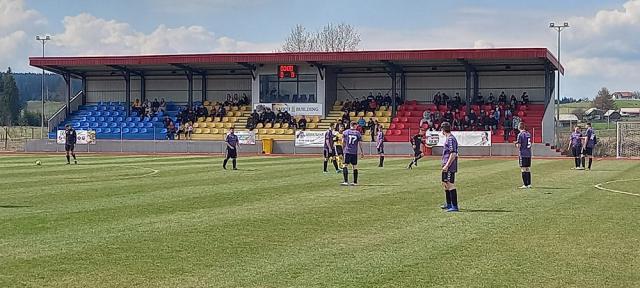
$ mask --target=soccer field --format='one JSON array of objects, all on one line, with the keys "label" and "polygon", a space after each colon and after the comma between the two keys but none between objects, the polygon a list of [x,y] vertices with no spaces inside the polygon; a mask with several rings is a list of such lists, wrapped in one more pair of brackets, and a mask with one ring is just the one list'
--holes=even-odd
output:
[{"label": "soccer field", "polygon": [[[0,156],[0,287],[431,287],[640,287],[640,196],[613,192],[640,193],[640,161],[594,161],[594,171],[572,171],[573,159],[533,161],[533,190],[524,191],[515,188],[522,185],[516,159],[462,159],[456,177],[461,213],[445,213],[438,209],[444,198],[440,183],[439,158],[422,159],[419,167],[406,171],[409,158],[388,158],[383,169],[377,168],[377,159],[362,160],[359,187],[341,187],[342,174],[322,174],[321,158],[254,157],[238,159],[238,171],[222,171],[220,157],[151,157],[79,156],[80,165],[65,165],[64,156]],[[42,159],[43,166],[34,166],[35,159]],[[594,188],[599,183],[610,192]]]}]

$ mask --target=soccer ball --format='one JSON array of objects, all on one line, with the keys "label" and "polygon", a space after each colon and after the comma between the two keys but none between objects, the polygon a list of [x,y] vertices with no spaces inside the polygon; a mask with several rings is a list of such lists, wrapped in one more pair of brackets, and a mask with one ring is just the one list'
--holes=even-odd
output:
[{"label": "soccer ball", "polygon": [[35,165],[40,166],[42,164],[40,160],[36,160],[35,163]]}]

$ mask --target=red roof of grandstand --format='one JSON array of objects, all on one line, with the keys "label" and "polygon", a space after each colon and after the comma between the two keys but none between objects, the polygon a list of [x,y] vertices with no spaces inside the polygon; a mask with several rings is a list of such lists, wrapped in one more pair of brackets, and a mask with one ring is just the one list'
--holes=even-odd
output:
[{"label": "red roof of grandstand", "polygon": [[335,52],[305,52],[283,53],[224,53],[202,54],[154,55],[114,56],[88,56],[66,57],[30,57],[30,65],[54,71],[58,68],[71,67],[81,67],[119,65],[123,66],[140,65],[207,64],[269,63],[280,63],[313,62],[324,64],[336,64],[348,62],[388,61],[478,61],[517,60],[542,60],[547,61],[556,69],[564,74],[564,69],[548,49],[544,48],[502,48],[498,49],[456,49],[369,51]]}]

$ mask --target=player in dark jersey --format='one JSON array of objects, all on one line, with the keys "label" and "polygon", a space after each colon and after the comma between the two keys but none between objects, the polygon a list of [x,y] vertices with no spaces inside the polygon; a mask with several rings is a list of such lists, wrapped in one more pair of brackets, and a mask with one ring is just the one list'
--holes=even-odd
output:
[{"label": "player in dark jersey", "polygon": [[446,204],[440,207],[448,212],[455,212],[459,211],[458,205],[457,190],[455,186],[455,175],[457,171],[458,149],[458,143],[456,138],[451,134],[451,124],[448,122],[442,122],[441,127],[445,140],[443,147],[443,153],[441,162],[442,166],[442,178],[441,176],[442,185],[445,191]]},{"label": "player in dark jersey", "polygon": [[583,149],[582,167],[584,170],[585,166],[585,160],[588,156],[589,160],[588,165],[588,170],[591,170],[593,158],[593,150],[597,142],[596,134],[592,127],[591,123],[587,123],[587,129],[585,133],[585,137],[583,143],[584,146]]},{"label": "player in dark jersey", "polygon": [[353,182],[351,185],[356,186],[358,185],[358,171],[357,167],[358,159],[358,149],[361,153],[361,156],[364,157],[364,152],[361,145],[362,137],[361,133],[357,129],[358,124],[355,122],[351,122],[349,129],[343,132],[344,160],[343,172],[344,182],[340,185],[346,186],[350,185],[348,180],[348,165],[351,165],[353,172]]},{"label": "player in dark jersey", "polygon": [[523,184],[524,185],[519,188],[523,189],[527,189],[531,188],[531,170],[530,172],[532,154],[531,151],[531,137],[530,132],[526,131],[526,127],[524,122],[520,122],[518,126],[519,132],[515,145],[519,150],[519,165],[521,169]]},{"label": "player in dark jersey", "polygon": [[574,131],[570,136],[568,149],[572,154],[574,158],[575,170],[583,170],[585,169],[581,166],[582,160],[583,145],[582,141],[584,137],[580,130],[579,126],[575,126]]},{"label": "player in dark jersey", "polygon": [[324,157],[323,166],[323,173],[328,173],[327,168],[329,159],[333,164],[336,171],[338,171],[338,167],[336,159],[336,153],[333,141],[334,141],[334,133],[333,135],[334,124],[331,124],[327,131],[325,131],[324,138],[324,142],[323,153]]},{"label": "player in dark jersey", "polygon": [[379,163],[378,167],[383,167],[384,163],[384,137],[383,128],[381,124],[378,124],[377,127],[376,142],[376,146],[377,152],[379,155]]},{"label": "player in dark jersey", "polygon": [[422,144],[424,144],[424,130],[420,129],[418,133],[414,135],[410,138],[410,142],[412,146],[414,153],[414,158],[409,164],[406,169],[412,169],[413,165],[418,166],[418,160],[422,158],[423,156],[422,148]]},{"label": "player in dark jersey", "polygon": [[77,141],[77,134],[75,130],[70,124],[66,124],[65,127],[65,150],[66,154],[67,164],[70,164],[70,155],[72,156],[74,160],[74,164],[77,164],[77,159],[74,151],[75,145]]},{"label": "player in dark jersey", "polygon": [[225,169],[229,159],[232,159],[233,170],[237,170],[236,162],[237,156],[237,152],[239,145],[239,141],[238,137],[234,133],[234,129],[235,128],[231,127],[228,133],[225,137],[225,143],[227,147],[226,156],[225,160],[223,162],[223,169]]}]

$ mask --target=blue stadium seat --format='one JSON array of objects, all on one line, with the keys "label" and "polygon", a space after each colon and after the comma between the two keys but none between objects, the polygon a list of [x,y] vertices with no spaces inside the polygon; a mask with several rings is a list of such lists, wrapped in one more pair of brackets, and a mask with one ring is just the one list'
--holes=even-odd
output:
[{"label": "blue stadium seat", "polygon": [[158,122],[159,121],[159,117],[154,117],[150,120],[153,122]]},{"label": "blue stadium seat", "polygon": [[104,122],[105,121],[105,117],[98,117],[97,120],[99,122]]},{"label": "blue stadium seat", "polygon": [[105,128],[109,127],[109,123],[107,122],[102,122],[99,124],[101,128]]},{"label": "blue stadium seat", "polygon": [[128,122],[128,126],[129,128],[133,128],[136,127],[136,122]]},{"label": "blue stadium seat", "polygon": [[131,130],[130,128],[130,133],[133,134],[139,133],[139,129],[137,128],[132,128]]},{"label": "blue stadium seat", "polygon": [[99,110],[98,109],[98,107],[96,106],[91,106],[90,110],[95,111]]},{"label": "blue stadium seat", "polygon": [[98,128],[99,126],[100,125],[96,122],[92,122],[90,125],[91,128]]},{"label": "blue stadium seat", "polygon": [[102,117],[103,116],[107,117],[111,115],[111,112],[110,111],[106,111],[102,113]]},{"label": "blue stadium seat", "polygon": [[95,122],[96,121],[96,117],[87,117],[87,121],[91,122]]},{"label": "blue stadium seat", "polygon": [[126,117],[125,121],[128,122],[133,122],[133,120],[134,122],[133,117]]},{"label": "blue stadium seat", "polygon": [[138,113],[134,111],[132,111],[131,114],[132,117],[138,117]]},{"label": "blue stadium seat", "polygon": [[147,122],[146,124],[145,122],[145,127],[148,128],[153,128],[154,124],[151,122]]},{"label": "blue stadium seat", "polygon": [[106,128],[102,130],[102,133],[111,133],[111,129],[110,128]]},{"label": "blue stadium seat", "polygon": [[82,122],[81,127],[84,128],[88,128],[90,127],[90,123],[88,122]]},{"label": "blue stadium seat", "polygon": [[124,128],[121,130],[123,134],[127,134],[130,133],[130,129],[128,128]]},{"label": "blue stadium seat", "polygon": [[73,128],[80,128],[80,123],[78,122],[73,122],[72,124]]},{"label": "blue stadium seat", "polygon": [[109,125],[110,128],[115,128],[119,127],[119,124],[116,122],[111,122]]},{"label": "blue stadium seat", "polygon": [[147,117],[144,117],[143,120],[143,122],[147,122],[151,121],[151,118]]},{"label": "blue stadium seat", "polygon": [[107,111],[108,110],[107,106],[100,106],[100,109],[99,110],[103,111]]},{"label": "blue stadium seat", "polygon": [[162,134],[166,134],[167,133],[167,129],[165,128],[164,128],[160,130],[161,135]]},{"label": "blue stadium seat", "polygon": [[93,113],[92,116],[96,116],[97,117],[102,116],[102,112],[98,111],[97,111]]},{"label": "blue stadium seat", "polygon": [[121,129],[119,128],[114,128],[116,129],[112,129],[111,133],[115,134],[119,134],[121,133]]},{"label": "blue stadium seat", "polygon": [[115,111],[111,113],[111,116],[118,117],[116,116],[120,116],[120,112],[116,111]]},{"label": "blue stadium seat", "polygon": [[102,133],[102,128],[97,128],[96,127],[95,132],[99,134],[100,133]]},{"label": "blue stadium seat", "polygon": [[118,110],[120,111],[124,111],[125,109],[125,107],[123,106],[119,106]]},{"label": "blue stadium seat", "polygon": [[123,120],[124,122],[123,117],[117,117],[116,116],[115,121],[119,122],[123,122]]},{"label": "blue stadium seat", "polygon": [[143,134],[148,133],[148,130],[145,128],[141,128],[139,131],[139,133]]},{"label": "blue stadium seat", "polygon": [[106,117],[105,121],[109,122],[113,122],[114,121],[114,117]]},{"label": "blue stadium seat", "polygon": [[137,125],[138,128],[142,128],[145,127],[145,123],[141,122],[138,122]]}]

